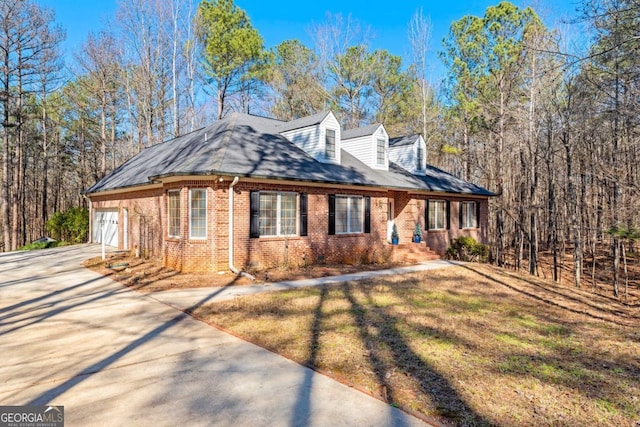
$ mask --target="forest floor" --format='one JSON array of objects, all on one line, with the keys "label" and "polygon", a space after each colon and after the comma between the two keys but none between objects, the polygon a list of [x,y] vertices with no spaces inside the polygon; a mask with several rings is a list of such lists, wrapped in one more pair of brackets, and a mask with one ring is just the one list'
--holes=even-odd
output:
[{"label": "forest floor", "polygon": [[[613,298],[606,288],[594,294],[588,285],[578,289],[571,285],[568,272],[562,285],[543,278],[485,265],[472,264],[415,274],[263,294],[197,307],[191,315],[404,409],[445,425],[599,425],[636,426],[640,419],[640,317],[637,284],[630,292],[632,299],[627,304]],[[160,267],[158,263],[120,257],[106,261],[110,264],[130,263],[122,272],[115,272],[98,259],[88,260],[86,265],[141,291],[233,284],[242,286],[250,281],[230,275],[205,275],[183,274]],[[313,268],[269,271],[271,281],[365,270],[372,266],[327,266]]]},{"label": "forest floor", "polygon": [[[585,254],[581,282],[581,288],[603,296],[613,296],[613,263],[608,245],[602,245],[597,248],[595,259],[590,254]],[[627,253],[627,271],[625,275],[624,264],[620,261],[619,278],[619,293],[621,301],[626,302],[631,305],[640,306],[640,251]],[[557,284],[575,289],[574,282],[573,248],[569,246],[558,256],[558,279]],[[538,256],[539,260],[538,277],[549,280],[553,279],[553,254],[549,251],[541,251]],[[524,259],[520,271],[523,277],[530,277],[528,273],[528,261]],[[507,269],[516,270],[513,255],[508,261]],[[628,299],[625,294],[625,287],[628,291]]]}]

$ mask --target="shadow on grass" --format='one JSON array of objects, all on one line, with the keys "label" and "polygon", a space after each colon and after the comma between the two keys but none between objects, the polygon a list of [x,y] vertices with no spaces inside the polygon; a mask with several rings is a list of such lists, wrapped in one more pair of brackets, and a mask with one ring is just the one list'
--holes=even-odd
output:
[{"label": "shadow on grass", "polygon": [[[524,281],[543,290],[548,294],[552,294],[559,297],[560,301],[555,301],[548,297],[510,284],[491,275],[481,271],[469,265],[460,266],[484,278],[508,288],[518,293],[553,306],[578,314],[585,315],[594,319],[602,320],[622,326],[637,326],[640,319],[640,315],[634,315],[618,310],[598,306],[584,299],[575,297],[559,291],[542,286],[532,281],[517,277],[516,279]],[[574,308],[562,303],[563,299],[588,306],[591,310],[582,310]],[[619,319],[606,316],[606,314],[614,316],[619,316],[625,313],[625,318]]]},{"label": "shadow on grass", "polygon": [[298,396],[292,415],[291,425],[307,425],[311,416],[311,399],[313,378],[315,374],[312,369],[316,367],[319,348],[319,340],[322,328],[322,308],[327,296],[327,290],[324,285],[321,289],[319,301],[314,311],[313,322],[311,328],[311,339],[308,359],[301,363],[308,368],[304,372],[304,377],[299,389]]},{"label": "shadow on grass", "polygon": [[[640,374],[640,359],[624,355],[631,354],[640,336],[634,328],[616,327],[601,321],[602,316],[592,315],[592,323],[572,314],[589,315],[581,310],[563,306],[566,300],[553,301],[557,294],[553,292],[533,294],[468,266],[463,266],[492,282],[481,287],[473,282],[467,287],[472,293],[453,292],[446,286],[439,287],[433,294],[429,294],[429,285],[407,290],[407,283],[387,284],[388,289],[410,306],[416,306],[416,301],[421,301],[421,294],[426,293],[431,300],[422,307],[421,315],[433,318],[439,311],[455,314],[455,331],[461,330],[461,335],[453,339],[452,332],[439,331],[402,320],[416,333],[431,340],[445,338],[452,346],[459,347],[485,361],[476,368],[487,378],[505,377],[503,383],[523,383],[532,378],[547,386],[553,387],[554,391],[572,390],[572,394],[585,396],[588,405],[602,405],[621,417],[635,417],[639,412],[634,407],[633,396],[637,396]],[[560,415],[542,404],[537,408],[538,415],[551,421]],[[515,290],[503,301],[494,290],[502,286]],[[486,308],[490,320],[485,321],[482,311]],[[471,343],[464,338],[481,338]],[[609,337],[614,343],[611,348],[607,346]],[[458,299],[450,299],[447,295],[457,295]],[[382,310],[378,315],[384,317],[386,312]],[[608,318],[605,322],[618,323]],[[625,343],[624,347],[618,347],[618,343]],[[593,415],[597,410],[589,409]],[[493,288],[486,291],[485,286]],[[543,300],[547,305],[539,304]]]},{"label": "shadow on grass", "polygon": [[[404,320],[389,314],[385,307],[379,307],[375,305],[366,282],[344,283],[340,286],[351,307],[351,312],[358,328],[360,338],[368,351],[368,357],[376,376],[383,399],[389,403],[395,404],[396,392],[388,379],[395,369],[412,378],[419,387],[421,392],[429,398],[440,415],[459,424],[468,425],[491,425],[490,421],[474,411],[462,398],[446,378],[414,352],[396,325]],[[364,292],[368,300],[366,304],[374,308],[368,310],[358,300],[354,294],[354,290]]]}]

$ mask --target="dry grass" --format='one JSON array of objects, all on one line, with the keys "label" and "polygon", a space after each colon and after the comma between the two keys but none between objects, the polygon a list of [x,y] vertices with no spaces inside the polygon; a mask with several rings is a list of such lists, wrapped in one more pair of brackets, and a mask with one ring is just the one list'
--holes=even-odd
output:
[{"label": "dry grass", "polygon": [[[144,293],[180,289],[208,287],[239,286],[258,283],[315,278],[345,274],[366,270],[377,270],[397,266],[397,264],[384,263],[360,265],[311,265],[303,267],[283,267],[251,272],[256,278],[256,283],[243,276],[238,276],[229,272],[224,274],[206,273],[183,273],[163,266],[160,259],[142,259],[121,252],[109,255],[104,261],[98,256],[85,261],[84,266],[122,283],[126,286]],[[111,268],[122,264],[128,264],[122,270]]]},{"label": "dry grass", "polygon": [[[214,287],[234,285],[244,285],[252,282],[248,279],[231,274],[213,274],[193,273],[185,274],[163,266],[160,260],[138,258],[121,253],[112,254],[104,261],[99,257],[89,259],[84,262],[84,266],[121,283],[126,286],[144,293],[161,291],[173,289],[180,289],[206,287]],[[126,268],[122,269],[112,268],[126,263]]]},{"label": "dry grass", "polygon": [[198,307],[193,314],[249,340],[368,392],[392,404],[418,412],[446,425],[596,425],[635,426],[640,420],[640,321],[638,309],[598,295],[558,286],[538,279],[523,279],[512,273],[487,266],[470,265],[406,276],[264,294]]}]

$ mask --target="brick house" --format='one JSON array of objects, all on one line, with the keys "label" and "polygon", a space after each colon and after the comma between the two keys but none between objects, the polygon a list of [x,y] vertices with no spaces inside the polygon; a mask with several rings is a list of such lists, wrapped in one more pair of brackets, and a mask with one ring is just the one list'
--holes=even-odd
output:
[{"label": "brick house", "polygon": [[[86,194],[90,201],[91,240],[144,254],[162,257],[165,265],[178,270],[212,272],[325,262],[357,262],[387,259],[397,250],[389,244],[393,224],[397,226],[401,244],[443,254],[453,238],[466,234],[486,242],[488,197],[494,195],[488,190],[455,177],[426,163],[426,145],[421,135],[389,139],[382,123],[343,131],[333,112],[321,113],[289,122],[237,113],[199,130],[145,149],[87,190]],[[410,243],[417,222],[424,233],[421,245]]]}]

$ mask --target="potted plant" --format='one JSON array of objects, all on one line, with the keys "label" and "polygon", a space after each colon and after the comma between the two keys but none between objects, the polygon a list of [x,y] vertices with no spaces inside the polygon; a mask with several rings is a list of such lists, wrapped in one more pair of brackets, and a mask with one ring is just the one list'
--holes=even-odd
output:
[{"label": "potted plant", "polygon": [[399,241],[399,237],[396,224],[394,224],[392,230],[391,237],[391,241],[392,245],[398,245]]},{"label": "potted plant", "polygon": [[413,235],[413,242],[418,243],[422,242],[421,241],[422,235],[422,231],[421,226],[419,222],[416,222]]}]

